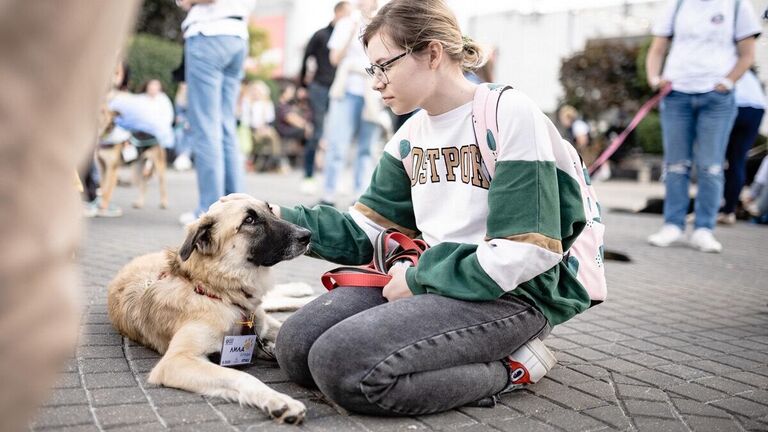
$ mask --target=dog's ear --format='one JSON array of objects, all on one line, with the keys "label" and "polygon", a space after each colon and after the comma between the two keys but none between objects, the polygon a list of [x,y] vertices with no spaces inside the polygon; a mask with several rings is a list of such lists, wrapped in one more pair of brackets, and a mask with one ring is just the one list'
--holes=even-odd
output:
[{"label": "dog's ear", "polygon": [[195,250],[204,255],[211,255],[214,251],[214,245],[213,236],[214,222],[210,220],[200,220],[196,225],[192,225],[189,229],[187,237],[179,250],[179,255],[182,261],[186,261],[191,255],[194,250]]}]

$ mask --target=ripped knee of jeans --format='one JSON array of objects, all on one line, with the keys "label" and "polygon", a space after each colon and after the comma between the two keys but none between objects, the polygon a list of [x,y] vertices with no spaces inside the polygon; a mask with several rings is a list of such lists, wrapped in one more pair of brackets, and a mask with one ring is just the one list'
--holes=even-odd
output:
[{"label": "ripped knee of jeans", "polygon": [[681,160],[683,161],[678,161],[665,164],[665,169],[666,173],[688,175],[691,168],[691,160]]},{"label": "ripped knee of jeans", "polygon": [[703,175],[716,176],[720,176],[723,172],[723,164],[713,164],[711,165],[701,166],[697,166],[697,171]]}]

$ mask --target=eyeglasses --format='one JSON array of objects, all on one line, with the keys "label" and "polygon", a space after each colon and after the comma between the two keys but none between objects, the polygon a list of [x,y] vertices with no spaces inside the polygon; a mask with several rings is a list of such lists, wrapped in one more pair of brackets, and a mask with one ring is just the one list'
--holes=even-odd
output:
[{"label": "eyeglasses", "polygon": [[371,64],[370,67],[366,67],[365,70],[369,76],[375,78],[385,85],[390,82],[385,72],[389,66],[398,60],[410,53],[410,51],[406,51],[401,54],[394,57],[380,64]]}]

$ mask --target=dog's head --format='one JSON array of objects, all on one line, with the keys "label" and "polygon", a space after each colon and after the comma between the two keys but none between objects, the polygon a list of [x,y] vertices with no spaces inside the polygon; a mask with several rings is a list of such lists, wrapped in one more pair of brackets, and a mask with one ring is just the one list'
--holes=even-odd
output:
[{"label": "dog's head", "polygon": [[239,199],[216,203],[194,223],[188,226],[187,238],[179,250],[178,255],[182,261],[186,261],[194,254],[199,254],[202,259],[208,258],[219,261],[218,267],[240,268],[248,264],[259,267],[270,267],[282,261],[294,258],[306,252],[309,247],[311,232],[294,224],[282,220],[275,216],[266,202],[250,198]]}]

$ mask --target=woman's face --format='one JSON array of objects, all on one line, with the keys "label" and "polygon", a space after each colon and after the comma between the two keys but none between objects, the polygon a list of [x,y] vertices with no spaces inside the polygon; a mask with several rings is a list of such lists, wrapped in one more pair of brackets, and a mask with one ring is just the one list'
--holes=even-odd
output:
[{"label": "woman's face", "polygon": [[[373,88],[381,94],[384,104],[390,108],[395,114],[406,114],[421,106],[422,101],[430,93],[429,80],[429,71],[425,60],[413,53],[409,53],[393,62],[384,68],[385,81],[373,77]],[[405,49],[397,46],[391,42],[388,36],[378,33],[369,40],[367,51],[368,58],[372,65],[380,65],[404,53]]]}]

